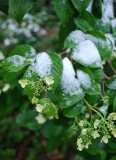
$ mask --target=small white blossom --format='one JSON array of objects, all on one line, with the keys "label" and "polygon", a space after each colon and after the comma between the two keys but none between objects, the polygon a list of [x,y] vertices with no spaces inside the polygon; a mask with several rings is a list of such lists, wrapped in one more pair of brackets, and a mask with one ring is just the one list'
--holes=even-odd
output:
[{"label": "small white blossom", "polygon": [[36,119],[39,124],[42,124],[46,122],[46,120],[43,116],[42,114],[38,114],[40,115],[36,116]]},{"label": "small white blossom", "polygon": [[77,141],[78,150],[81,151],[83,150],[84,146],[82,143],[83,143],[82,138],[79,138]]},{"label": "small white blossom", "polygon": [[39,99],[35,97],[33,97],[32,100],[32,104],[37,104],[39,101]]},{"label": "small white blossom", "polygon": [[82,127],[84,126],[85,122],[85,120],[82,120],[79,122],[79,126]]},{"label": "small white blossom", "polygon": [[116,113],[114,112],[112,113],[108,116],[109,121],[110,120],[116,120]]},{"label": "small white blossom", "polygon": [[98,131],[94,131],[92,134],[93,138],[96,139],[98,137],[100,137],[100,133],[99,135]]},{"label": "small white blossom", "polygon": [[115,138],[116,138],[116,129],[112,130],[112,133]]},{"label": "small white blossom", "polygon": [[26,80],[22,80],[24,79],[20,80],[19,79],[19,83],[23,89],[24,88],[25,88],[26,85],[28,85],[28,81]]},{"label": "small white blossom", "polygon": [[42,112],[42,110],[46,107],[41,105],[42,104],[37,104],[36,107],[35,107],[37,112]]},{"label": "small white blossom", "polygon": [[108,143],[108,139],[112,137],[109,135],[105,135],[103,136],[101,141],[105,142],[103,143]]},{"label": "small white blossom", "polygon": [[83,129],[81,132],[82,135],[86,135],[87,131],[87,129]]},{"label": "small white blossom", "polygon": [[94,123],[94,128],[96,129],[100,123],[100,120],[96,119]]},{"label": "small white blossom", "polygon": [[9,90],[10,86],[9,84],[5,84],[3,88],[2,89],[3,92],[7,92]]},{"label": "small white blossom", "polygon": [[5,58],[2,52],[0,50],[0,60],[3,60]]},{"label": "small white blossom", "polygon": [[54,83],[54,81],[52,76],[48,76],[50,77],[45,77],[45,82],[49,85],[50,85]]},{"label": "small white blossom", "polygon": [[85,148],[88,149],[88,148],[91,143],[91,141],[90,141],[86,143]]}]

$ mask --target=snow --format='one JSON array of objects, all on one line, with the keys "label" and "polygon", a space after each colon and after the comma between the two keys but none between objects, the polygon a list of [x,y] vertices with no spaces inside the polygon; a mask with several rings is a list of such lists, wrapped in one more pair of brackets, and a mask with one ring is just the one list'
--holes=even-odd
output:
[{"label": "snow", "polygon": [[41,52],[43,53],[40,53],[36,56],[35,61],[32,65],[32,66],[35,70],[41,77],[46,77],[44,76],[50,75],[50,73],[52,62],[49,55],[45,52]]},{"label": "snow", "polygon": [[11,57],[8,57],[7,61],[11,63],[12,63],[13,66],[16,67],[23,65],[25,60],[27,60],[23,57],[18,55],[15,55]]},{"label": "snow", "polygon": [[112,18],[114,17],[113,4],[113,0],[104,0],[103,3],[103,7],[102,11],[103,19]]},{"label": "snow", "polygon": [[64,58],[63,61],[63,68],[64,66],[63,71],[63,73],[61,81],[61,86],[63,90],[64,94],[75,95],[81,93],[82,93],[82,88],[81,90],[79,82],[75,77],[75,72],[71,62],[68,58]]},{"label": "snow", "polygon": [[92,10],[93,0],[91,0],[91,1],[87,8],[85,9],[89,12],[93,11]]},{"label": "snow", "polygon": [[84,41],[80,43],[78,44],[80,45],[75,46],[77,47],[73,49],[72,56],[73,59],[80,62],[81,63],[85,64],[86,65],[91,65],[96,64],[97,66],[101,66],[101,58],[99,54],[98,50],[92,41],[88,40],[87,40],[85,41]]},{"label": "snow", "polygon": [[76,44],[77,44],[85,40],[85,36],[83,32],[79,30],[74,30],[76,31],[71,32],[68,37],[68,40],[75,43]]},{"label": "snow", "polygon": [[90,34],[86,34],[86,39],[89,40],[90,40],[96,44],[101,43],[99,44],[104,44],[105,41],[100,38],[96,38],[96,37]]},{"label": "snow", "polygon": [[115,28],[116,28],[116,18],[112,20],[111,21],[112,27]]},{"label": "snow", "polygon": [[113,49],[116,50],[115,44],[115,40],[112,34],[108,33],[104,35],[111,41],[111,42],[113,46]]},{"label": "snow", "polygon": [[88,74],[84,72],[81,70],[77,70],[77,77],[79,81],[79,83],[83,85],[84,87],[89,88],[91,87],[91,80]]}]

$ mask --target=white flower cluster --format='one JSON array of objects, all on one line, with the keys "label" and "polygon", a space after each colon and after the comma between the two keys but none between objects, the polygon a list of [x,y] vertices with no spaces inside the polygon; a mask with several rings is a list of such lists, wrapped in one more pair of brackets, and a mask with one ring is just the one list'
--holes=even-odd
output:
[{"label": "white flower cluster", "polygon": [[90,123],[86,120],[81,120],[79,123],[79,127],[81,128],[81,132],[77,140],[77,146],[79,151],[82,151],[85,147],[86,149],[88,148],[91,143],[92,145],[92,140],[98,138],[98,137],[102,137],[101,140],[101,142],[106,143],[104,144],[108,143],[109,137],[110,139],[112,134],[116,139],[116,127],[114,123],[114,122],[116,119],[116,113],[112,113],[106,118],[104,118],[100,120],[98,119],[97,118],[94,122]]}]

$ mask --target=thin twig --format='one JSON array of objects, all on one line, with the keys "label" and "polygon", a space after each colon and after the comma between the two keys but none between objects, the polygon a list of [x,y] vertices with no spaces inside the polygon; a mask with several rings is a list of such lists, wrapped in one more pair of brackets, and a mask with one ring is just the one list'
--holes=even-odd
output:
[{"label": "thin twig", "polygon": [[108,63],[113,72],[116,74],[116,70],[115,69],[111,63],[111,61],[108,61]]}]

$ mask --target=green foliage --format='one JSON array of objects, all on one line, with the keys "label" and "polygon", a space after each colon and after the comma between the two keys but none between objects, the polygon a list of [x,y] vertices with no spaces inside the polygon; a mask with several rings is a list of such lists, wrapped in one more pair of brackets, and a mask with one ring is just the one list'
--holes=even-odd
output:
[{"label": "green foliage", "polygon": [[72,2],[75,8],[81,13],[86,9],[89,4],[91,0],[83,0],[85,1],[79,0],[72,0]]},{"label": "green foliage", "polygon": [[75,19],[75,23],[77,26],[78,27],[83,30],[86,31],[90,31],[94,29],[95,29],[96,25],[96,22],[93,15],[90,13],[86,11],[84,11],[82,15],[81,15],[77,18]]},{"label": "green foliage", "polygon": [[32,9],[33,5],[33,1],[31,0],[19,0],[21,1],[17,0],[9,0],[9,14],[19,22],[21,22],[21,21],[26,13]]},{"label": "green foliage", "polygon": [[74,13],[74,12],[70,5],[70,1],[68,0],[63,0],[65,1],[61,0],[53,0],[54,7],[59,18],[63,24],[67,23],[72,17]]},{"label": "green foliage", "polygon": [[[45,149],[50,152],[57,148],[61,152],[63,153],[63,158],[67,160],[67,153],[71,151],[71,155],[77,153],[77,159],[93,159],[98,160],[115,159],[114,155],[116,149],[115,145],[116,131],[116,43],[115,45],[116,37],[116,18],[114,13],[115,7],[113,2],[110,3],[111,11],[108,10],[108,4],[109,2],[92,0],[53,0],[53,4],[52,8],[49,1],[42,2],[27,0],[9,0],[9,4],[3,2],[0,8],[2,11],[9,10],[9,15],[18,22],[15,27],[9,25],[11,32],[6,40],[5,38],[8,33],[4,31],[6,26],[14,21],[10,20],[4,25],[1,25],[2,27],[0,39],[3,45],[0,51],[0,118],[1,122],[0,127],[1,128],[0,133],[4,137],[0,136],[0,142],[2,145],[0,149],[0,158],[13,159],[18,152],[15,147],[24,141],[24,148],[32,143],[32,145],[37,148],[29,154],[26,159],[37,159],[37,155]],[[38,12],[37,8],[34,4],[48,5],[47,6],[46,12],[40,12],[36,17],[26,14],[28,12],[34,7],[32,14]],[[61,25],[59,33],[60,37],[60,41],[50,40],[52,32],[55,32],[55,37],[58,30],[59,24],[55,15],[54,10],[61,22]],[[40,30],[44,31],[40,35],[45,35],[44,40],[37,35]],[[43,43],[47,38],[51,47],[47,49],[47,45]],[[18,40],[16,44],[9,41],[10,38],[16,40],[16,36]],[[6,144],[2,144],[6,137],[8,138],[8,142]],[[16,139],[16,144],[11,144],[12,139]],[[10,124],[12,124],[10,133],[6,133],[9,129]],[[20,32],[26,35],[26,37],[21,37]],[[49,154],[45,155],[45,159],[49,159]],[[6,156],[4,150],[4,149],[7,145]],[[79,151],[82,151],[82,153],[76,151],[76,147]],[[23,21],[24,16],[28,19]],[[55,25],[52,27],[52,20]],[[43,23],[41,17],[44,17]],[[76,146],[76,138],[77,139],[77,148]],[[50,17],[46,14],[50,13]],[[41,30],[42,27],[46,29]],[[42,144],[38,143],[39,140]],[[10,115],[12,112],[13,116]],[[71,157],[72,160],[75,158]]]}]

